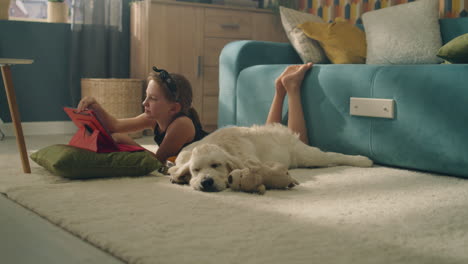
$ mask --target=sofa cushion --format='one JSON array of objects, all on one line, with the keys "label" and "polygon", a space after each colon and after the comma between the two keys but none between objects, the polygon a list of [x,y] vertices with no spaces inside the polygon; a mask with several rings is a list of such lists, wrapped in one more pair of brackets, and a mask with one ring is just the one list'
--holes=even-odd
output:
[{"label": "sofa cushion", "polygon": [[398,5],[364,13],[362,17],[366,33],[367,45],[367,64],[421,64],[440,63],[442,60],[436,56],[439,49],[442,45],[438,15],[439,15],[439,0],[421,0],[413,2]]},{"label": "sofa cushion", "polygon": [[309,38],[305,35],[301,29],[297,28],[297,25],[310,21],[314,22],[318,22],[325,23],[320,17],[310,14],[287,8],[280,6],[280,14],[282,23],[286,34],[290,42],[304,62],[323,63],[328,63],[328,60],[324,52],[320,46],[316,41]]},{"label": "sofa cushion", "polygon": [[31,154],[31,159],[41,166],[48,170],[55,175],[73,179],[81,179],[126,176],[141,176],[146,175],[155,170],[159,169],[163,165],[155,157],[146,151],[130,152],[97,153],[87,150],[67,145],[59,144],[55,144],[41,149]]},{"label": "sofa cushion", "polygon": [[459,36],[449,42],[439,49],[437,56],[446,60],[451,63],[468,63],[468,34],[464,34],[464,35]]},{"label": "sofa cushion", "polygon": [[317,40],[325,52],[330,61],[335,64],[361,64],[365,63],[366,57],[366,38],[365,34],[362,30],[355,26],[346,22],[321,23],[311,22],[307,22],[297,26],[309,37],[315,40]]},{"label": "sofa cushion", "polygon": [[439,20],[440,27],[443,44],[446,44],[453,39],[461,35],[468,33],[468,17],[461,17],[457,18],[444,18]]},{"label": "sofa cushion", "polygon": [[[236,113],[237,121],[234,125],[243,126],[249,126],[253,124],[265,124],[275,92],[275,80],[285,69],[288,66],[284,64],[277,64],[275,65],[258,65],[247,68],[241,71],[238,77],[238,84],[236,94],[236,101],[237,109]],[[287,100],[285,100],[282,113],[282,119],[286,124],[287,112]]]},{"label": "sofa cushion", "polygon": [[377,162],[384,164],[461,176],[468,177],[468,142],[466,138],[468,131],[468,124],[461,120],[468,120],[468,113],[465,109],[468,96],[465,88],[468,81],[468,65],[451,64],[447,65],[398,65],[387,67],[383,67],[376,73],[372,93],[373,97],[394,99],[396,103],[396,118],[392,120],[373,118],[371,127],[372,135],[372,154]]}]

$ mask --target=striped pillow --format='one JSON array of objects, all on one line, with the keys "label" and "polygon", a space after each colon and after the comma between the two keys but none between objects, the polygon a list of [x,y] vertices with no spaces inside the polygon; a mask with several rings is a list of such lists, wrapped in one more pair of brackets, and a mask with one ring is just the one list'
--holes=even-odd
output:
[{"label": "striped pillow", "polygon": [[308,62],[319,63],[328,63],[328,60],[323,50],[316,40],[308,38],[297,26],[306,22],[324,22],[321,18],[312,14],[306,13],[291,9],[280,6],[280,13],[282,24],[286,34],[292,45],[305,64]]}]

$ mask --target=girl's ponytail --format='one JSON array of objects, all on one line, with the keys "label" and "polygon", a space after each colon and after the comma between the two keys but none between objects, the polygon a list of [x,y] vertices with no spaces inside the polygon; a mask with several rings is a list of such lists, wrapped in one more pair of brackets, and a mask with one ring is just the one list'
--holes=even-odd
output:
[{"label": "girl's ponytail", "polygon": [[196,128],[197,129],[202,130],[202,125],[198,114],[194,107],[190,107],[188,110],[187,115],[193,122]]},{"label": "girl's ponytail", "polygon": [[192,121],[194,125],[196,130],[196,134],[195,136],[196,140],[199,140],[203,138],[209,134],[209,133],[203,130],[198,113],[197,112],[193,107],[190,107],[188,111],[187,115]]}]

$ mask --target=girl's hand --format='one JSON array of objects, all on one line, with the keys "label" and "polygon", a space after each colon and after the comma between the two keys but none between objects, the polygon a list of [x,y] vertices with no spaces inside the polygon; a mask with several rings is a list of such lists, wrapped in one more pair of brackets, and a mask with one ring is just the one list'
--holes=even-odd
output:
[{"label": "girl's hand", "polygon": [[87,109],[93,109],[93,105],[98,104],[94,97],[84,97],[79,103],[77,107],[77,111],[80,112],[81,112]]}]

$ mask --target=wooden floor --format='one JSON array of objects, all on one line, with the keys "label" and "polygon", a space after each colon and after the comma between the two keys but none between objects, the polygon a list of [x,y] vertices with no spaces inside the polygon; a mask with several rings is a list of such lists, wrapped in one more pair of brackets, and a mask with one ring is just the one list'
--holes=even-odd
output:
[{"label": "wooden floor", "polygon": [[110,264],[125,263],[52,224],[34,213],[13,202],[0,193],[0,263],[23,264],[74,264],[83,263]]}]

